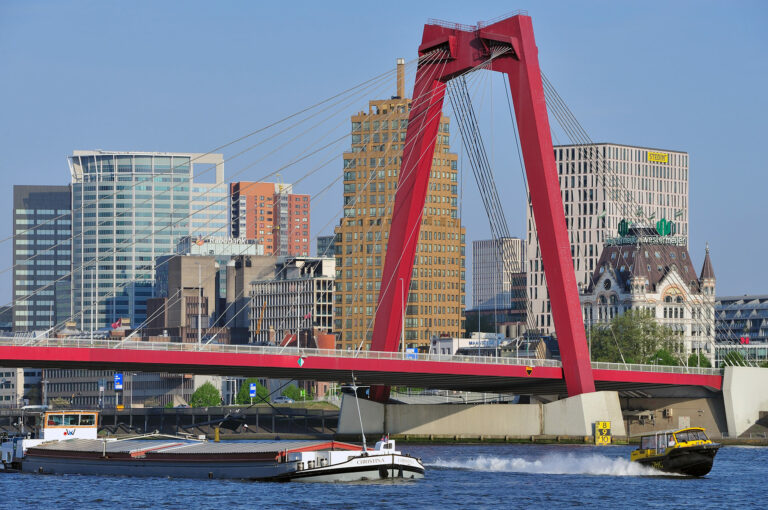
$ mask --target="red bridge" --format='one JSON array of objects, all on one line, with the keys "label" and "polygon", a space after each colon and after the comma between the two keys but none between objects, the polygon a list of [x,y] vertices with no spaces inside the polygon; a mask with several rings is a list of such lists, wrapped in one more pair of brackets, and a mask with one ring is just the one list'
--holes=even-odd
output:
[{"label": "red bridge", "polygon": [[[207,373],[329,381],[350,381],[353,375],[362,384],[378,385],[370,395],[380,403],[388,399],[388,385],[399,385],[460,390],[499,391],[532,394],[578,395],[599,390],[643,391],[663,387],[722,389],[721,370],[711,369],[590,363],[552,144],[546,104],[531,18],[521,14],[490,24],[479,24],[475,27],[440,23],[425,25],[419,56],[431,56],[419,62],[382,278],[371,351],[355,352],[300,350],[294,348],[181,344],[155,344],[132,341],[120,343],[104,341],[0,338],[0,366],[42,367]],[[413,270],[410,263],[414,258],[429,181],[432,158],[421,158],[422,154],[433,154],[447,82],[478,66],[507,75],[514,105],[525,168],[562,362],[550,360],[490,359],[478,357],[415,355],[415,360],[397,352],[402,323],[403,295],[388,284],[399,281],[409,289]]]},{"label": "red bridge", "polygon": [[[353,352],[330,350],[248,346],[244,345],[204,345],[176,343],[152,343],[133,341],[114,341],[79,339],[43,339],[35,341],[0,337],[0,366],[91,369],[98,370],[166,372],[250,376],[344,382],[351,382],[353,373],[357,383],[367,385],[397,385],[469,391],[508,392],[523,394],[567,394],[562,364],[555,360],[547,360],[393,353],[374,351]],[[662,387],[705,387],[714,391],[721,390],[723,377],[720,369],[640,365],[627,365],[597,362],[592,364],[596,389],[649,392]]]}]

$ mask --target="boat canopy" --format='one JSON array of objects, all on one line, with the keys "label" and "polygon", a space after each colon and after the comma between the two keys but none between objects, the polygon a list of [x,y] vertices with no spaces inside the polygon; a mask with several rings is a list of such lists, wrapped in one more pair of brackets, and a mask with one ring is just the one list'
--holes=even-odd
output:
[{"label": "boat canopy", "polygon": [[707,441],[710,439],[706,436],[705,429],[698,427],[688,427],[688,428],[659,431],[649,434],[642,435],[639,449],[646,450],[655,450],[660,451],[680,443],[685,443],[693,441]]}]

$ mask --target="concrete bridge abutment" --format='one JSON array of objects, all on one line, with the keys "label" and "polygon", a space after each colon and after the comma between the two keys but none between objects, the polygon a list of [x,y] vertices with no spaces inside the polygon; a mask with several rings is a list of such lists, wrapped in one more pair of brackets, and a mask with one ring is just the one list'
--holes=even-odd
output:
[{"label": "concrete bridge abutment", "polygon": [[361,430],[361,418],[366,435],[388,434],[426,436],[468,436],[517,437],[546,435],[561,436],[590,436],[594,434],[594,422],[599,421],[610,421],[613,436],[626,436],[618,393],[606,391],[584,394],[544,404],[381,404],[367,400],[359,399],[360,413],[359,417],[353,395],[343,395],[337,434],[342,435],[359,435]]},{"label": "concrete bridge abutment", "polygon": [[744,367],[735,367],[731,366],[725,368],[723,383],[723,397],[729,437],[738,437],[759,422],[765,421],[765,417],[768,413],[768,368]]}]

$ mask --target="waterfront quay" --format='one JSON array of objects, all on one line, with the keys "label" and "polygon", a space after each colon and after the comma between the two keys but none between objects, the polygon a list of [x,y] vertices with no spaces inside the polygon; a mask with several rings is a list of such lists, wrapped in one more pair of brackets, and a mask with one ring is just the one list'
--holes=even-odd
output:
[{"label": "waterfront quay", "polygon": [[[213,437],[215,428],[220,427],[221,436],[245,439],[273,439],[278,435],[283,438],[315,437],[331,437],[336,431],[340,411],[329,405],[325,408],[319,408],[260,405],[248,408],[226,407],[180,408],[150,408],[104,409],[99,412],[99,435],[120,436],[150,433],[204,435]],[[28,433],[33,422],[30,413],[20,409],[0,409],[0,432],[10,435],[23,433],[19,424],[22,417]]]}]

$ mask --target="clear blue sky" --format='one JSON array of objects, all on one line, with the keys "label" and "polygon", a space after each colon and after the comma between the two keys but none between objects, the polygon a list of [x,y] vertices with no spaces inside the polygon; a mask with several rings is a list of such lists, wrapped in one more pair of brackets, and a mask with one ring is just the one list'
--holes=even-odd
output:
[{"label": "clear blue sky", "polygon": [[[0,238],[11,233],[12,184],[67,184],[69,176],[65,158],[75,149],[93,149],[203,152],[393,67],[396,57],[415,58],[423,24],[431,17],[472,24],[522,7],[532,15],[542,67],[594,140],[682,150],[690,152],[690,249],[697,267],[701,265],[704,243],[709,241],[720,295],[768,292],[765,258],[768,251],[768,170],[765,156],[768,68],[768,2],[552,2],[511,3],[507,2],[219,2],[0,1],[0,174],[3,183],[0,199]],[[513,234],[523,235],[525,211],[513,176],[520,173],[510,153],[503,150],[510,132],[500,125],[494,132],[494,160]],[[488,237],[487,220],[472,206],[474,183],[468,180],[464,199],[469,241]],[[337,190],[324,197],[329,206],[313,208],[313,236],[328,219],[326,208],[336,210],[342,200]],[[10,300],[10,274],[0,275],[0,305]],[[0,269],[11,265],[11,243],[0,243]],[[327,182],[336,176],[341,164],[325,169]],[[345,115],[366,107],[363,100]],[[242,180],[258,178],[244,173]]]}]

